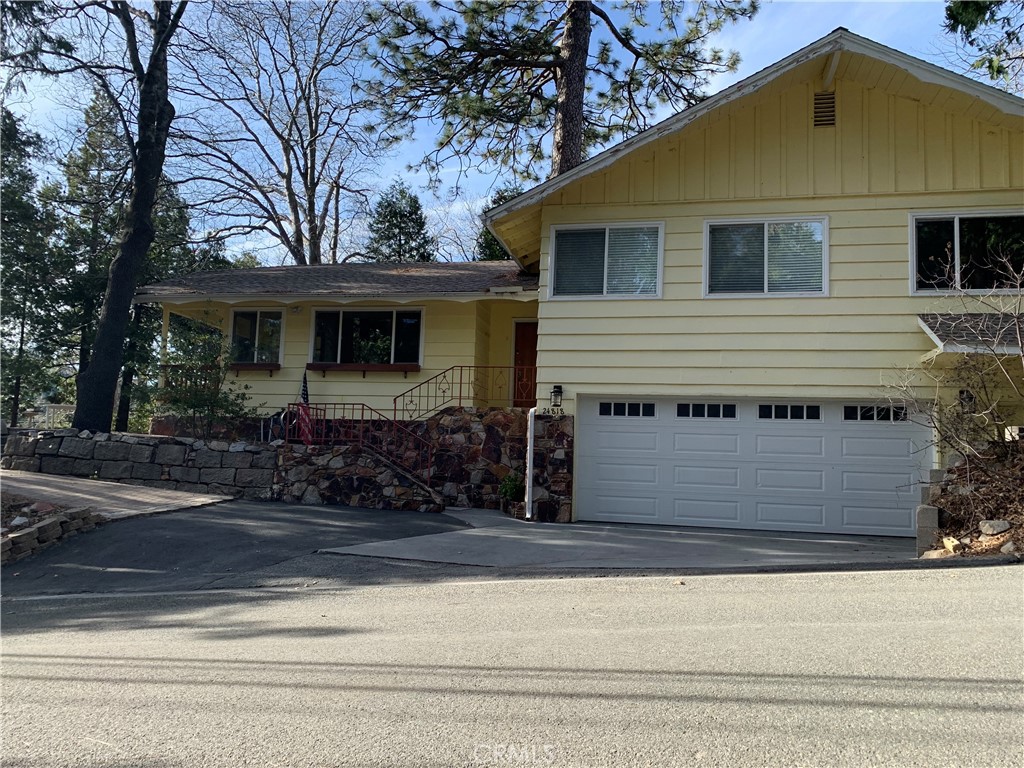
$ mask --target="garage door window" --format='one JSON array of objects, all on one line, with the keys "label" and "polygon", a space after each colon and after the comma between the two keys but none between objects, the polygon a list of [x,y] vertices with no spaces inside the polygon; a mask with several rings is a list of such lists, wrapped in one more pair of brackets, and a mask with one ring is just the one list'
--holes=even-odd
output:
[{"label": "garage door window", "polygon": [[644,402],[606,401],[599,403],[599,416],[622,417],[633,417],[652,418],[656,416],[654,403]]},{"label": "garage door window", "polygon": [[904,422],[908,420],[907,409],[903,406],[881,406],[843,405],[843,419],[847,422]]},{"label": "garage door window", "polygon": [[677,403],[677,418],[684,418],[736,419],[736,403]]},{"label": "garage door window", "polygon": [[821,405],[812,404],[758,404],[758,418],[766,420],[821,420]]}]

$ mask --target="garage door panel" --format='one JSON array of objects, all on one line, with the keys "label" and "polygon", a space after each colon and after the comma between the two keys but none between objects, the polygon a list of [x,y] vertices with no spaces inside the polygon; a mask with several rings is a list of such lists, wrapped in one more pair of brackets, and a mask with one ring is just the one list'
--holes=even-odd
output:
[{"label": "garage door panel", "polygon": [[761,489],[784,491],[825,491],[825,472],[821,470],[807,470],[785,469],[755,468],[756,488]]},{"label": "garage door panel", "polygon": [[711,487],[725,488],[737,490],[740,488],[740,470],[735,467],[711,467],[707,466],[695,467],[675,467],[674,476],[674,487],[681,489],[697,489]]},{"label": "garage door panel", "polygon": [[859,471],[841,470],[842,483],[841,488],[844,493],[873,493],[892,494],[902,489],[910,492],[916,485],[914,475],[909,472]]},{"label": "garage door panel", "polygon": [[596,402],[583,398],[577,437],[578,513],[579,519],[731,528],[909,536],[915,534],[913,510],[917,503],[917,484],[922,468],[931,458],[927,429],[911,422],[843,422],[843,403],[821,401],[821,420],[758,419],[757,401],[737,401],[735,420],[677,417],[676,400],[657,397],[657,418],[599,417]]},{"label": "garage door panel", "polygon": [[597,448],[606,449],[617,451],[642,451],[652,453],[658,453],[661,449],[661,435],[656,431],[624,431],[613,433],[598,433],[597,440]]},{"label": "garage door panel", "polygon": [[682,455],[713,456],[737,456],[740,452],[740,439],[738,435],[732,434],[720,434],[697,432],[677,432],[673,437],[673,452]]},{"label": "garage door panel", "polygon": [[659,481],[659,467],[649,464],[607,463],[602,462],[595,464],[598,474],[599,482],[614,483],[628,483],[644,485],[657,485]]},{"label": "garage door panel", "polygon": [[757,435],[755,440],[756,454],[759,458],[786,457],[825,457],[825,438],[818,436],[783,435]]},{"label": "garage door panel", "polygon": [[756,513],[756,518],[758,522],[776,525],[825,526],[826,509],[824,504],[772,503],[766,502],[760,502],[755,505]]},{"label": "garage door panel", "polygon": [[616,520],[622,518],[635,522],[658,522],[659,500],[655,497],[642,497],[630,494],[631,495],[601,495],[594,500],[592,512],[600,519]]},{"label": "garage door panel", "polygon": [[707,525],[711,522],[722,523],[735,523],[741,520],[741,506],[739,501],[706,499],[676,499],[674,506],[674,520],[679,524],[702,524]]},{"label": "garage door panel", "polygon": [[909,528],[913,525],[913,518],[912,509],[908,506],[901,507],[896,505],[872,506],[859,506],[847,505],[842,508],[842,524],[849,528],[859,528],[868,531],[875,531],[879,529],[888,529],[894,531],[900,531]]},{"label": "garage door panel", "polygon": [[[908,456],[916,452],[917,447],[914,440],[906,437],[894,436],[873,436],[841,437],[841,456],[846,459],[865,459],[876,460],[885,457],[906,460]],[[898,429],[901,425],[893,425]]]}]

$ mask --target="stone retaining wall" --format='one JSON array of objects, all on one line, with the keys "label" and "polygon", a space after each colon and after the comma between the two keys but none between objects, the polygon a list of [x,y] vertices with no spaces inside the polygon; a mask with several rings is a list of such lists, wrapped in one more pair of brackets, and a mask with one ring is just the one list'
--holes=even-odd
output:
[{"label": "stone retaining wall", "polygon": [[209,493],[259,500],[271,500],[274,471],[277,465],[277,450],[273,447],[239,442],[205,441],[184,437],[164,437],[144,435],[80,432],[72,428],[9,437],[0,466],[9,469],[59,475],[70,475],[194,493]]},{"label": "stone retaining wall", "polygon": [[[431,486],[372,452],[354,446],[310,447],[280,443],[260,444],[162,436],[80,432],[71,428],[9,437],[0,465],[8,469],[85,477],[195,493],[210,493],[256,500],[279,500],[309,504],[329,503],[380,509],[441,511],[445,504],[496,509],[500,507],[499,484],[512,471],[524,476],[526,454],[527,410],[522,408],[500,409],[452,408],[410,427],[436,447]],[[561,522],[571,521],[573,417],[537,416],[535,426],[533,519]]]},{"label": "stone retaining wall", "polygon": [[444,499],[423,483],[381,457],[355,446],[327,446],[281,445],[279,457],[280,463],[274,486],[274,497],[286,502],[309,504],[337,504],[364,508],[434,512],[444,511]]},{"label": "stone retaining wall", "polygon": [[63,540],[84,531],[92,530],[102,519],[89,508],[77,508],[68,510],[44,519],[29,527],[14,532],[0,539],[0,564],[15,562],[60,543]]},{"label": "stone retaining wall", "polygon": [[[436,446],[434,480],[442,490],[446,503],[459,506],[496,509],[500,507],[499,484],[512,471],[524,477],[528,419],[527,408],[456,408],[448,409],[414,427],[418,433]],[[568,523],[572,518],[573,416],[537,416],[535,420],[534,461],[534,520]]]}]

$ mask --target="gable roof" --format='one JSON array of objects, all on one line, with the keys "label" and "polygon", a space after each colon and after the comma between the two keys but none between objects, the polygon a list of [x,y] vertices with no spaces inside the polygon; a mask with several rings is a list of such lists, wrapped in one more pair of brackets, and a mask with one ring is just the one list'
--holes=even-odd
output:
[{"label": "gable roof", "polygon": [[514,261],[488,261],[482,262],[381,263],[349,263],[325,265],[268,267],[249,269],[230,269],[195,273],[142,287],[136,293],[135,302],[181,303],[202,300],[241,301],[255,299],[290,301],[314,298],[338,300],[395,299],[404,297],[469,299],[492,295],[511,297],[525,292],[532,296],[537,288],[537,277],[523,273]]},{"label": "gable roof", "polygon": [[[793,69],[820,57],[849,52],[874,58],[900,68],[923,82],[948,87],[965,93],[1006,114],[1024,118],[1024,99],[875,42],[840,27],[822,38],[701,102],[614,146],[603,151],[569,171],[554,177],[502,204],[484,212],[482,218],[489,231],[502,242],[506,242],[493,226],[495,221],[539,203],[552,194],[588,175],[603,169],[630,153],[675,132],[708,113],[767,85]],[[829,68],[834,72],[837,60],[833,60]]]}]

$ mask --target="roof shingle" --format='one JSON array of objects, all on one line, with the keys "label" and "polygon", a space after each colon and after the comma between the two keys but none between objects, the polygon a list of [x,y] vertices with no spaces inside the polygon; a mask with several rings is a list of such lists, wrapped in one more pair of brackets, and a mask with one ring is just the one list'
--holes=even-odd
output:
[{"label": "roof shingle", "polygon": [[965,313],[963,314],[923,314],[918,316],[921,322],[942,348],[948,345],[980,352],[989,351],[1015,351],[1020,349],[1021,340],[1019,334],[1024,332],[1024,316],[1010,313]]},{"label": "roof shingle", "polygon": [[252,269],[231,269],[196,273],[141,287],[136,294],[136,301],[141,302],[192,298],[252,296],[345,296],[370,298],[403,295],[445,296],[484,293],[519,288],[524,291],[536,291],[538,276],[524,273],[513,261],[475,262],[389,263],[354,263],[308,266],[265,267]]}]

